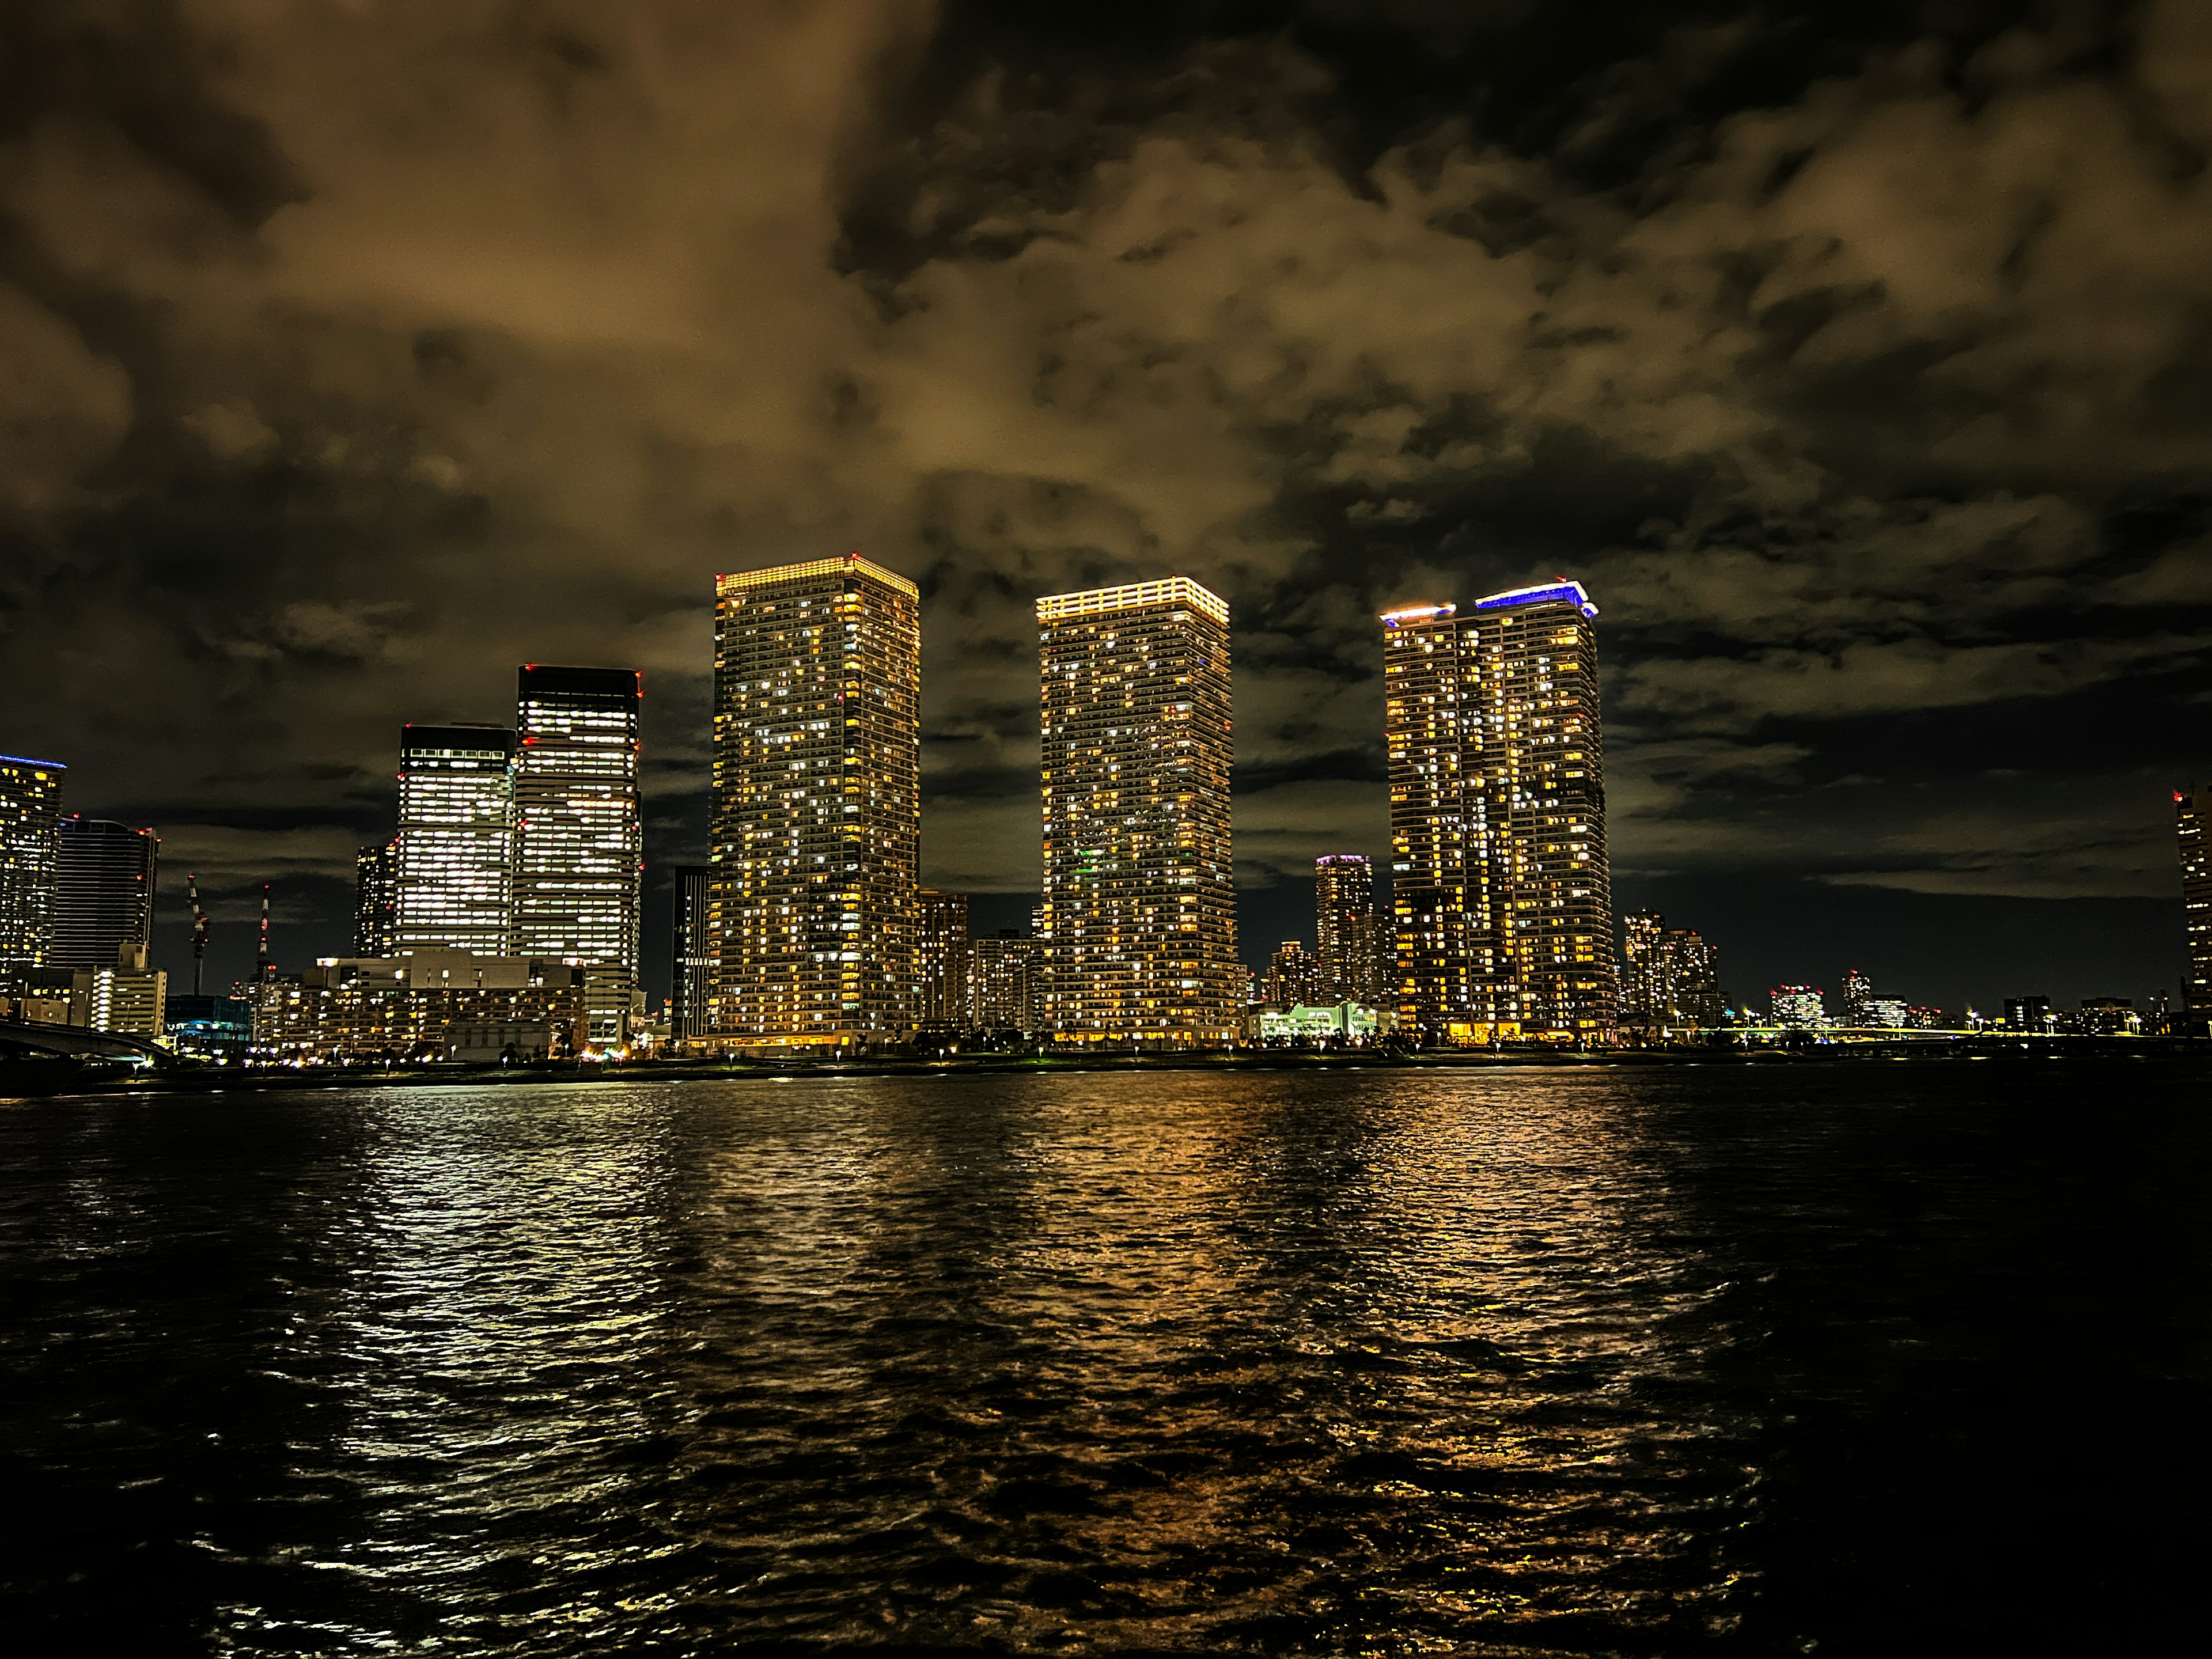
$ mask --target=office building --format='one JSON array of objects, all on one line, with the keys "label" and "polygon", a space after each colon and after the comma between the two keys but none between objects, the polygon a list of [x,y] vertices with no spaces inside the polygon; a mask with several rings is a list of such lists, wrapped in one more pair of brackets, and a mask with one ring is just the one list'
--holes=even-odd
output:
[{"label": "office building", "polygon": [[635,977],[638,969],[641,911],[642,836],[639,785],[641,676],[631,670],[530,665],[519,670],[514,781],[513,953],[620,967]]},{"label": "office building", "polygon": [[61,787],[67,769],[60,763],[0,754],[0,975],[47,966],[52,945],[53,910],[58,858],[58,826]]},{"label": "office building", "polygon": [[1241,1030],[1229,790],[1233,744],[1227,604],[1199,583],[1182,576],[1040,599],[1036,607],[1040,627],[1045,1028],[1054,1042],[1165,1047],[1229,1047]]},{"label": "office building", "polygon": [[56,874],[48,963],[76,971],[118,967],[130,951],[143,957],[151,943],[160,841],[154,831],[70,813],[58,820]]},{"label": "office building", "polygon": [[2190,1015],[2212,1014],[2212,784],[2174,793],[2183,890],[2183,916],[2187,964],[2183,989],[2184,1011]]},{"label": "office building", "polygon": [[915,963],[917,988],[917,1022],[920,1029],[940,1031],[963,1030],[969,1023],[968,897],[964,895],[922,887],[916,891]]},{"label": "office building", "polygon": [[1320,988],[1326,1000],[1373,1004],[1382,999],[1386,981],[1380,921],[1375,907],[1372,864],[1369,859],[1352,854],[1318,857],[1316,865],[1316,953]]},{"label": "office building", "polygon": [[1844,1026],[1859,1026],[1875,1023],[1869,1012],[1869,1006],[1874,1000],[1874,985],[1869,976],[1854,968],[1847,970],[1839,995],[1838,1024]]},{"label": "office building", "polygon": [[356,898],[352,948],[357,958],[388,957],[397,947],[396,916],[399,843],[397,836],[384,843],[356,849]]},{"label": "office building", "polygon": [[671,975],[670,1036],[675,1042],[708,1036],[714,964],[708,922],[711,865],[674,866]]},{"label": "office building", "polygon": [[165,998],[164,1012],[169,1048],[180,1056],[209,1060],[242,1060],[251,1044],[252,1005],[248,1001],[202,994],[171,993]]},{"label": "office building", "polygon": [[1465,615],[1450,605],[1405,608],[1382,617],[1399,1001],[1403,1023],[1428,1042],[1608,1042],[1616,1030],[1618,994],[1607,866],[1594,605],[1578,583],[1565,580],[1480,599]]},{"label": "office building", "polygon": [[855,555],[718,577],[710,928],[715,960],[711,1025],[715,1040],[736,1049],[854,1049],[903,1040],[915,1024],[915,944],[919,833],[919,597],[912,581]]},{"label": "office building", "polygon": [[117,965],[74,970],[70,1024],[96,1030],[151,1041],[164,1035],[167,1024],[167,976],[165,971],[148,969],[144,946],[131,943],[119,947]]},{"label": "office building", "polygon": [[2142,1034],[2143,1019],[2130,999],[2104,997],[2086,999],[2081,1004],[2077,1024],[2085,1034],[2104,1036],[2132,1036]]},{"label": "office building", "polygon": [[2022,1034],[2047,1035],[2056,1031],[2057,1024],[2048,997],[2037,995],[2010,998],[2005,1000],[2004,1024],[2008,1030]]},{"label": "office building", "polygon": [[1041,1024],[1039,1000],[1042,941],[1008,929],[993,936],[968,941],[969,984],[969,1021],[974,1030],[994,1033],[1015,1032],[1025,1036],[1036,1034]]},{"label": "office building", "polygon": [[1680,1037],[1719,1025],[1723,1012],[1716,949],[1693,929],[1668,929],[1658,913],[1636,912],[1623,917],[1620,1024],[1623,1033],[1648,1042]]},{"label": "office building", "polygon": [[506,954],[512,928],[514,732],[489,725],[410,725],[403,728],[394,924],[395,950],[442,948],[496,957]]},{"label": "office building", "polygon": [[1771,994],[1771,1024],[1784,1030],[1814,1030],[1829,1029],[1831,1024],[1825,1005],[1825,993],[1815,988],[1800,985],[1776,987]]}]

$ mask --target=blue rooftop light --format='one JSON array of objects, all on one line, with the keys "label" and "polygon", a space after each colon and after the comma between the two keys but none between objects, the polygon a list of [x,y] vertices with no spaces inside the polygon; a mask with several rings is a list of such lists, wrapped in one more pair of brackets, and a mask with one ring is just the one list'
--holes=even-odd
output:
[{"label": "blue rooftop light", "polygon": [[1504,592],[1479,599],[1473,607],[1478,611],[1531,605],[1557,601],[1573,605],[1586,618],[1595,618],[1600,612],[1578,581],[1561,577],[1550,583]]},{"label": "blue rooftop light", "polygon": [[3,754],[0,754],[0,763],[10,763],[58,770],[68,770],[66,763]]}]

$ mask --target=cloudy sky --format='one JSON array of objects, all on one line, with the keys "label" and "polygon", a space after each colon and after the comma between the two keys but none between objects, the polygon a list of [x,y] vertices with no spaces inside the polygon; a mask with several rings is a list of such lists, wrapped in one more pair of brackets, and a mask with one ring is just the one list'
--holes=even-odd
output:
[{"label": "cloudy sky", "polygon": [[[507,718],[520,661],[634,665],[647,671],[653,854],[702,854],[713,573],[860,548],[924,587],[926,875],[1011,922],[1036,884],[1034,595],[1177,570],[1223,591],[1237,615],[1240,868],[1251,945],[1310,927],[1300,871],[1317,852],[1384,850],[1376,610],[1574,574],[1601,604],[1615,892],[1715,937],[1733,997],[1858,965],[1915,1000],[2145,993],[2175,981],[2179,944],[2170,786],[2212,770],[2212,10],[2197,0],[2068,3],[1401,0],[1075,6],[871,0],[38,0],[0,10],[0,749],[68,762],[72,808],[159,826],[172,901],[189,868],[217,898],[222,970],[242,967],[258,884],[276,884],[283,958],[343,949],[355,844],[388,832],[399,722]],[[173,903],[161,942],[183,966]]]}]

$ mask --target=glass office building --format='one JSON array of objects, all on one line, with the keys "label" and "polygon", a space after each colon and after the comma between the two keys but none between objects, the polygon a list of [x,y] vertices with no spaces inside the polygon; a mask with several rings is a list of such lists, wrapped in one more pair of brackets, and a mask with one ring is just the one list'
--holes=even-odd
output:
[{"label": "glass office building", "polygon": [[58,822],[56,878],[49,965],[76,969],[113,969],[126,963],[141,968],[151,943],[160,841],[152,830],[67,814]]},{"label": "glass office building", "polygon": [[641,676],[633,671],[532,665],[519,671],[514,778],[514,954],[638,969],[641,925],[642,838],[639,786]]},{"label": "glass office building", "polygon": [[0,754],[0,974],[48,966],[58,857],[58,827],[62,783],[67,769],[62,763]]},{"label": "glass office building", "polygon": [[403,730],[399,779],[399,816],[393,926],[395,951],[440,946],[495,957],[510,954],[513,904],[514,732],[492,726],[410,724]]}]

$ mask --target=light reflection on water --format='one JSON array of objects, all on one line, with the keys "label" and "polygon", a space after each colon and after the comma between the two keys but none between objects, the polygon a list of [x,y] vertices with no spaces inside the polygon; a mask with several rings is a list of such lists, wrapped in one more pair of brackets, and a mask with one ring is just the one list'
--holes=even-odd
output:
[{"label": "light reflection on water", "polygon": [[[54,1395],[29,1404],[38,1478],[88,1551],[136,1549],[148,1626],[234,1652],[708,1652],[774,1641],[1082,1650],[1641,1652],[1795,1647],[1820,1616],[1788,1601],[1806,1570],[1771,1543],[1776,1437],[1850,1379],[1803,1380],[1804,1402],[1778,1402],[1771,1387],[1837,1330],[1903,1330],[1932,1282],[1830,1265],[1925,1245],[1929,1215],[1974,1209],[1979,1177],[1954,1146],[1910,1174],[1937,1207],[1874,1218],[1851,1172],[1881,1109],[1846,1085],[1785,1115],[1743,1083],[1596,1074],[1367,1074],[1085,1076],[465,1090],[63,1108],[0,1117],[24,1179],[0,1212],[0,1243],[51,1295],[30,1311]],[[88,1577],[23,1568],[49,1617],[65,1625]],[[1828,1296],[1793,1312],[1759,1285],[1836,1271]],[[1976,1103],[1936,1103],[1968,1131],[1989,1132]],[[68,1387],[100,1395],[97,1413],[60,1410]]]}]

